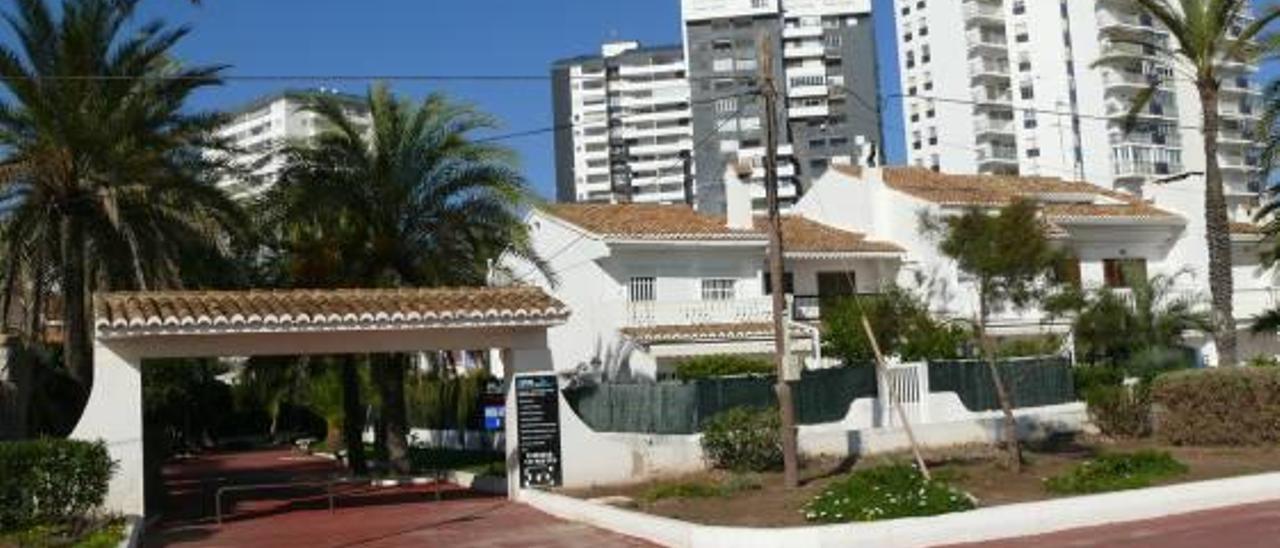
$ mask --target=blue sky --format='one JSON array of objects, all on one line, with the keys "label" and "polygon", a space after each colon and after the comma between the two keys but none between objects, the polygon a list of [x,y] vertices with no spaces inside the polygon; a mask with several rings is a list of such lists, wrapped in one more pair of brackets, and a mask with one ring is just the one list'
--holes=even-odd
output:
[{"label": "blue sky", "polygon": [[[510,74],[547,75],[554,59],[597,51],[601,42],[612,38],[635,39],[648,44],[678,43],[681,38],[679,0],[470,0],[463,2],[420,0],[206,0],[197,8],[182,0],[151,0],[144,2],[142,15],[193,26],[193,33],[177,48],[182,59],[192,63],[222,63],[231,65],[230,73],[248,75]],[[394,83],[396,90],[418,97],[435,88],[472,102],[503,119],[505,133],[552,126],[550,84],[544,81],[516,83]],[[368,84],[318,81],[285,83],[239,81],[200,94],[196,105],[203,108],[225,108],[285,87],[331,87],[361,93]],[[522,166],[534,187],[545,196],[553,195],[554,169],[551,136],[543,135],[506,141],[521,154]]]}]

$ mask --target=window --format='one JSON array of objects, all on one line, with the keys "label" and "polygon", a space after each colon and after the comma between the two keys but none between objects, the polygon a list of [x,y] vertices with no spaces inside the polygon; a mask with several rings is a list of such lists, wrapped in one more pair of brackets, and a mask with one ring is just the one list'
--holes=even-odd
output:
[{"label": "window", "polygon": [[1103,263],[1104,273],[1104,282],[1107,287],[1114,288],[1130,288],[1140,281],[1147,279],[1147,263],[1145,259],[1105,259]]},{"label": "window", "polygon": [[768,0],[752,0],[751,5],[753,9],[759,9],[766,8]]},{"label": "window", "polygon": [[722,114],[736,112],[738,109],[737,97],[729,97],[727,98],[721,98],[717,100],[715,104],[716,112]]},{"label": "window", "polygon": [[[784,294],[794,294],[794,274],[791,272],[784,272],[783,281]],[[772,295],[772,280],[771,273],[767,272],[764,272],[763,279],[763,295]]]},{"label": "window", "polygon": [[1025,100],[1029,100],[1034,98],[1034,88],[1032,84],[1023,84],[1020,88],[1020,97]]},{"label": "window", "polygon": [[1036,158],[1040,157],[1041,152],[1039,148],[1031,148],[1026,150],[1026,156],[1029,158]]},{"label": "window", "polygon": [[1078,288],[1082,286],[1081,269],[1081,265],[1079,259],[1075,257],[1065,257],[1056,261],[1052,274],[1052,281],[1062,285],[1066,285]]},{"label": "window", "polygon": [[656,281],[654,277],[631,277],[628,286],[628,298],[629,302],[651,302],[656,300]]},{"label": "window", "polygon": [[931,60],[931,51],[930,46],[926,44],[921,47],[921,63],[929,63]]},{"label": "window", "polygon": [[731,279],[703,279],[701,282],[701,298],[705,301],[722,301],[733,300],[735,297],[735,280]]},{"label": "window", "polygon": [[1024,111],[1023,125],[1025,129],[1035,129],[1038,125],[1037,117],[1035,110],[1028,109]]}]

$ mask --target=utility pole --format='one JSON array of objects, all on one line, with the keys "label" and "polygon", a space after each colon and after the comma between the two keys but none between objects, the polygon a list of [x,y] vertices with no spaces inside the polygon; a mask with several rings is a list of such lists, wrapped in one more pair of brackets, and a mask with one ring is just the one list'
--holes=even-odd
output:
[{"label": "utility pole", "polygon": [[764,164],[766,196],[768,212],[769,238],[768,257],[772,298],[776,378],[775,390],[780,410],[780,428],[784,461],[784,480],[787,488],[798,488],[798,447],[793,398],[789,382],[786,303],[784,276],[782,230],[778,199],[777,156],[777,90],[774,79],[774,54],[771,39],[767,33],[762,33],[758,36],[760,93],[764,104],[765,116],[763,123],[766,136]]}]

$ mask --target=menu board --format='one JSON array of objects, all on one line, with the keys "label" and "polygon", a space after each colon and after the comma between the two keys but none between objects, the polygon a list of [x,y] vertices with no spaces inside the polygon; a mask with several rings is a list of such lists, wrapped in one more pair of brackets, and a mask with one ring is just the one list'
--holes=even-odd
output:
[{"label": "menu board", "polygon": [[561,485],[562,481],[559,412],[559,389],[556,375],[517,376],[515,383],[518,447],[520,467],[520,483],[522,488],[535,487],[553,487]]}]

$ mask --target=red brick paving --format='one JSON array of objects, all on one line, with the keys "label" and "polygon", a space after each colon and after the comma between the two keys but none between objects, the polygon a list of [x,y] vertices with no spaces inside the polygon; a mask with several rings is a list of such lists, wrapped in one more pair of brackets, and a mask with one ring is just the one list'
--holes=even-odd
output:
[{"label": "red brick paving", "polygon": [[145,546],[368,547],[422,546],[479,547],[567,547],[652,546],[646,543],[581,524],[560,520],[502,498],[469,492],[454,486],[444,486],[443,501],[435,501],[435,486],[389,489],[345,487],[334,512],[328,510],[322,487],[259,492],[224,502],[225,522],[219,527],[213,518],[212,494],[220,477],[225,485],[321,480],[341,473],[332,461],[300,455],[286,450],[203,456],[166,466],[164,473],[167,496],[164,505],[164,519],[147,534]]},{"label": "red brick paving", "polygon": [[1234,548],[1268,548],[1280,546],[1280,501],[1179,515],[1149,520],[1078,529],[1038,536],[963,545],[988,548],[1113,547],[1193,548],[1207,547]]}]

